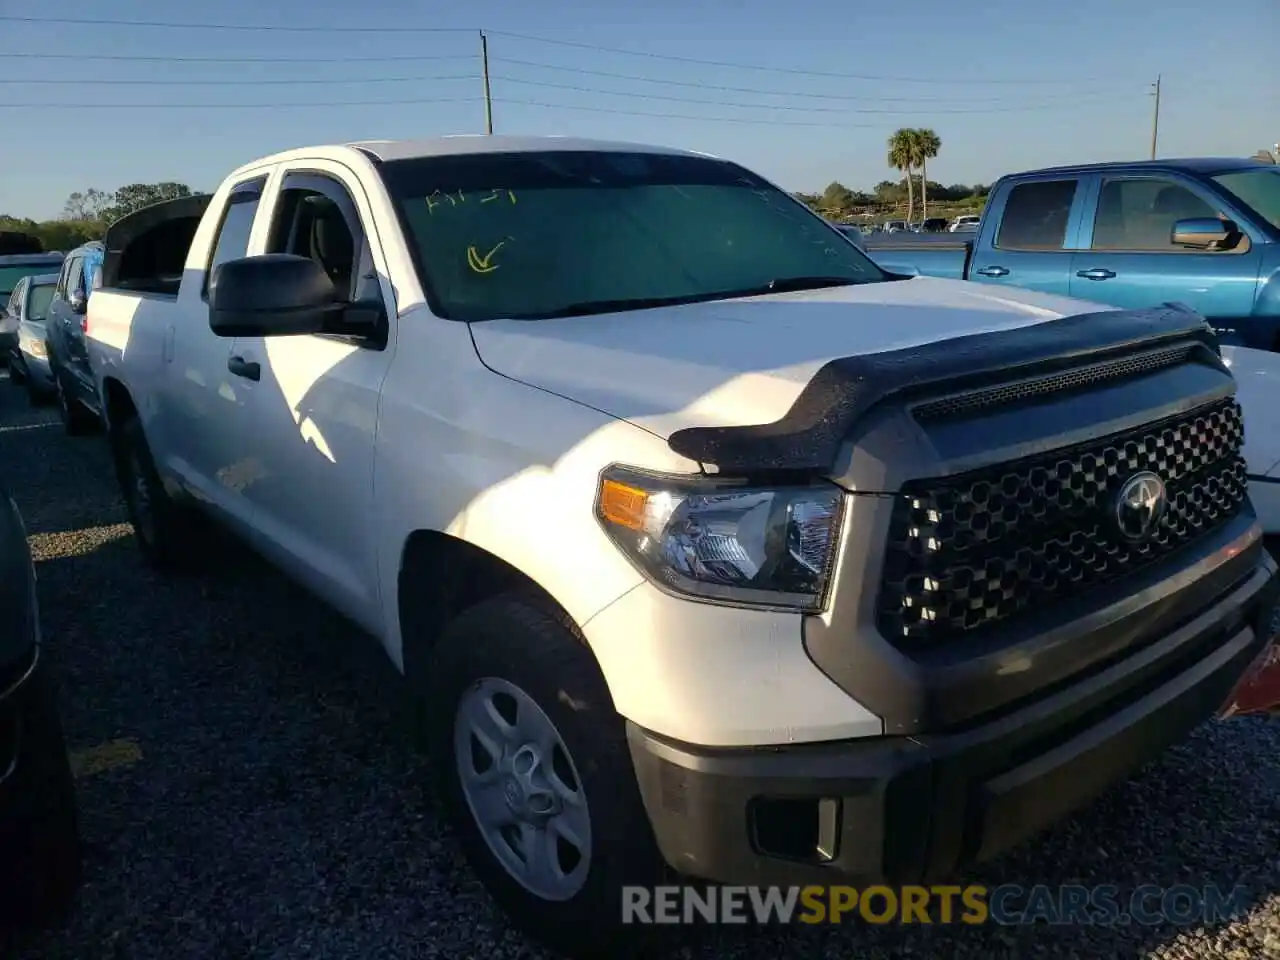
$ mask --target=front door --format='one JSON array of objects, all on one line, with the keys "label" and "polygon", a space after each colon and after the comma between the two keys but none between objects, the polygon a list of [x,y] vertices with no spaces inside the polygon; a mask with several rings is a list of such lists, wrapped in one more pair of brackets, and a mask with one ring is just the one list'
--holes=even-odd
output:
[{"label": "front door", "polygon": [[[251,501],[263,551],[353,619],[372,630],[380,629],[381,611],[372,527],[373,473],[379,396],[392,354],[386,342],[328,335],[237,338],[231,352],[234,361],[252,369],[258,378],[251,386],[251,453],[261,472],[244,492]],[[317,161],[305,171],[287,171],[272,205],[265,252],[307,256],[324,266],[341,298],[374,307],[386,302],[353,190],[360,189],[339,165]]]},{"label": "front door", "polygon": [[1212,196],[1194,183],[1163,176],[1128,175],[1104,178],[1100,186],[1095,216],[1082,237],[1081,249],[1072,258],[1071,295],[1123,308],[1147,308],[1167,302],[1182,302],[1207,317],[1227,343],[1237,334],[1237,322],[1252,315],[1261,253],[1245,235],[1229,250],[1205,251],[1175,247],[1171,241],[1174,224],[1181,219],[1227,216]]}]

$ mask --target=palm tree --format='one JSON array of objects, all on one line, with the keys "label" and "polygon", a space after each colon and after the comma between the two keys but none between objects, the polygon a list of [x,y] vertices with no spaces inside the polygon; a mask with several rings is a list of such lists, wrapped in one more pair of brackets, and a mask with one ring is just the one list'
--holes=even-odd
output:
[{"label": "palm tree", "polygon": [[928,128],[921,128],[912,131],[916,155],[915,159],[921,169],[922,211],[922,220],[927,218],[927,160],[938,157],[942,143],[936,132]]},{"label": "palm tree", "polygon": [[912,180],[912,174],[916,159],[914,131],[908,128],[900,128],[892,134],[888,141],[887,165],[904,174],[908,191],[908,203],[907,220],[911,220],[914,209],[914,186]]}]

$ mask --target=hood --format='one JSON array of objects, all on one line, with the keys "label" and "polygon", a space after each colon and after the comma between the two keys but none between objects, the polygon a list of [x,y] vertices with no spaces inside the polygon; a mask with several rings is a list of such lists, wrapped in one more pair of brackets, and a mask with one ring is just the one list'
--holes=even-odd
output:
[{"label": "hood", "polygon": [[1275,398],[1280,395],[1280,354],[1255,349],[1224,345],[1221,350],[1224,361],[1230,368],[1237,383],[1237,398],[1244,414],[1245,430],[1244,458],[1252,475],[1273,476],[1280,474],[1280,411],[1276,410]]},{"label": "hood", "polygon": [[815,373],[832,359],[904,349],[941,340],[1020,327],[1104,309],[1095,304],[1027,291],[919,276],[913,279],[583,317],[530,321],[496,320],[471,324],[476,347],[485,365],[506,376],[586,404],[666,438],[681,428],[768,424],[783,416]]}]

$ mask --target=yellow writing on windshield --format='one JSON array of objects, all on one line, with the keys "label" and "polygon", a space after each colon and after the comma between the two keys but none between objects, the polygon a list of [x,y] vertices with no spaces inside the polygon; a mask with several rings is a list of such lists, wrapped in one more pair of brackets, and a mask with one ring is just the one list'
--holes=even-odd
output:
[{"label": "yellow writing on windshield", "polygon": [[[428,213],[433,214],[438,207],[447,206],[451,208],[467,202],[467,197],[464,191],[447,192],[437,189],[424,198]],[[481,204],[489,203],[496,200],[505,200],[513,206],[517,201],[515,193],[507,188],[492,188],[479,200]],[[477,191],[484,194],[486,191]]]},{"label": "yellow writing on windshield", "polygon": [[425,198],[425,202],[429,213],[433,213],[436,208],[443,205],[447,202],[451,207],[456,207],[459,203],[463,203],[467,200],[461,189],[455,193],[445,193],[437,189]]},{"label": "yellow writing on windshield", "polygon": [[485,274],[490,273],[498,269],[500,265],[492,262],[495,254],[506,244],[508,240],[502,240],[481,256],[476,246],[472,245],[467,248],[467,264],[472,271],[479,274]]}]

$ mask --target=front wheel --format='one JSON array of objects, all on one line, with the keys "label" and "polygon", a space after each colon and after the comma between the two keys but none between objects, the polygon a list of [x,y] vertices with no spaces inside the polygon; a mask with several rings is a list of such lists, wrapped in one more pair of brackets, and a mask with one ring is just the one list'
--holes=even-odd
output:
[{"label": "front wheel", "polygon": [[622,924],[624,885],[657,885],[665,872],[631,766],[623,720],[614,710],[604,679],[584,642],[557,613],[522,595],[507,595],[478,604],[455,619],[438,640],[426,698],[437,784],[469,860],[492,896],[518,925],[550,946],[572,955],[618,955],[624,946],[639,946],[642,930]]}]

